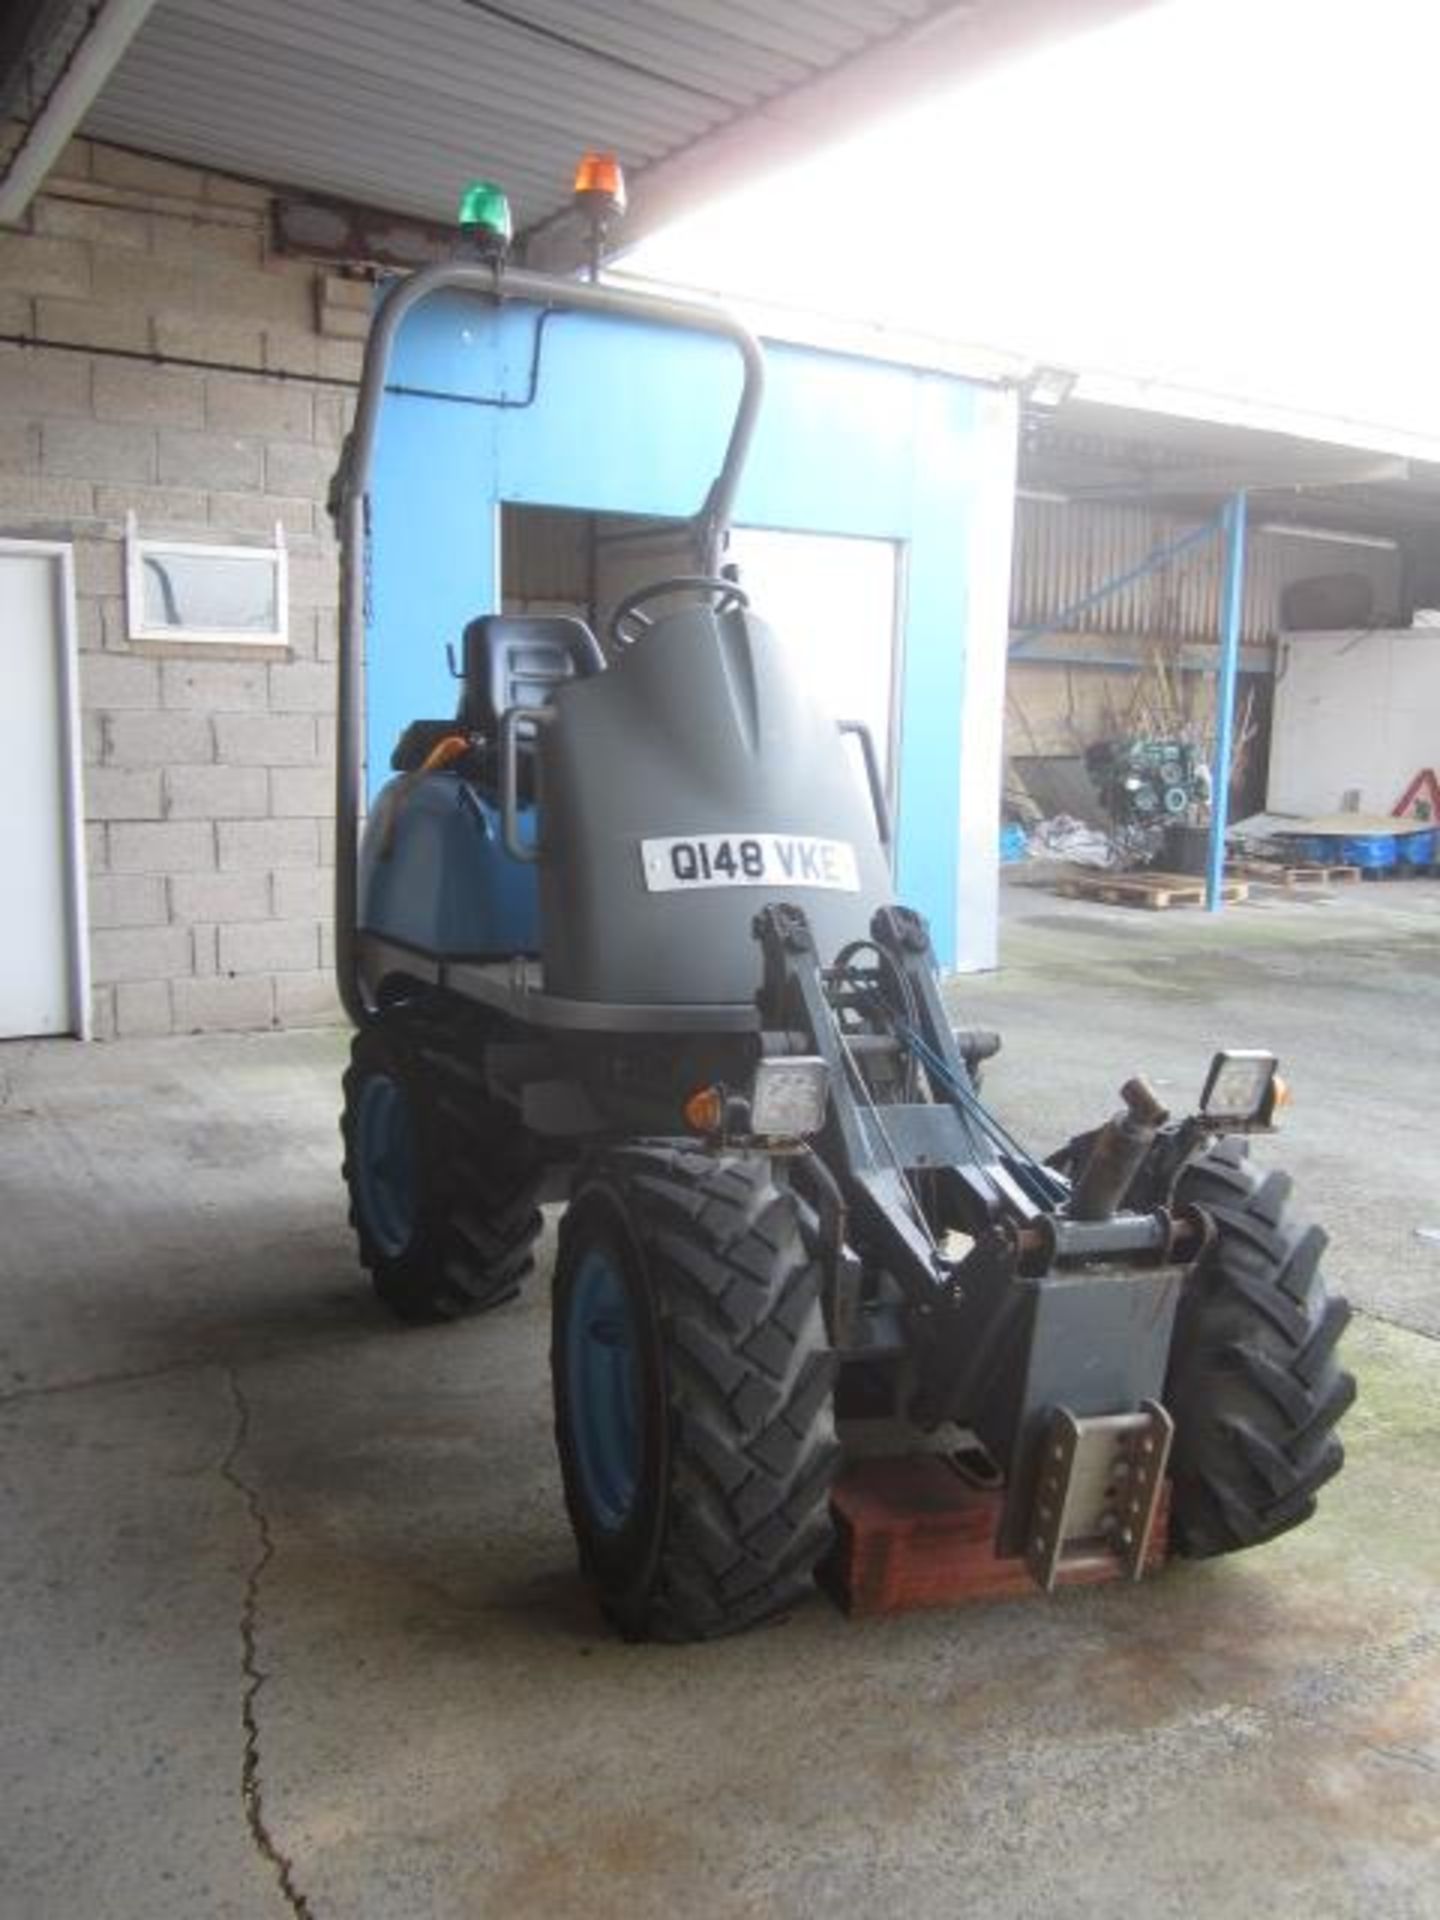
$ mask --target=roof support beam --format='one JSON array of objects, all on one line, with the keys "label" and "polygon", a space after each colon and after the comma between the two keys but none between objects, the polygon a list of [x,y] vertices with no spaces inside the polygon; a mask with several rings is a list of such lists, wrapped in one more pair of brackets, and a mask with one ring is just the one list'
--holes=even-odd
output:
[{"label": "roof support beam", "polygon": [[[978,76],[984,69],[1073,32],[1098,27],[1153,3],[1149,0],[1012,0],[1003,5],[956,0],[882,45],[869,46],[816,79],[744,113],[679,152],[635,174],[630,181],[630,209],[617,243],[625,247],[724,191],[742,185],[854,133],[891,110],[914,105]],[[526,265],[548,272],[566,272],[585,264],[589,237],[579,217],[566,209],[521,235]]]},{"label": "roof support beam", "polygon": [[1225,566],[1220,628],[1220,658],[1216,691],[1216,741],[1212,779],[1211,813],[1207,856],[1206,907],[1213,914],[1224,910],[1224,875],[1232,768],[1235,698],[1241,648],[1246,561],[1247,495],[1239,488],[1223,510]]},{"label": "roof support beam", "polygon": [[15,225],[22,219],[33,197],[118,64],[154,4],[154,0],[101,0],[44,102],[12,154],[0,185],[0,225]]},{"label": "roof support beam", "polygon": [[1187,466],[1179,463],[1140,471],[1132,465],[1123,470],[1121,478],[1094,483],[1068,481],[1056,476],[1054,485],[1070,499],[1131,504],[1234,492],[1242,488],[1251,493],[1299,493],[1303,491],[1407,482],[1413,473],[1410,459],[1388,454],[1369,455],[1321,446],[1291,453],[1266,452],[1248,458],[1242,453],[1228,463]]}]

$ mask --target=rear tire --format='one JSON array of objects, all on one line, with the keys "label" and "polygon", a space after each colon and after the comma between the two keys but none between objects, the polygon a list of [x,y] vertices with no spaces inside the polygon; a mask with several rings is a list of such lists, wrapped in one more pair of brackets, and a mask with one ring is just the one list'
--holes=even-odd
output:
[{"label": "rear tire", "polygon": [[482,1079],[438,1022],[428,1025],[402,1009],[383,1014],[356,1035],[344,1082],[343,1167],[361,1259],[383,1304],[404,1322],[450,1321],[514,1298],[532,1264],[532,1245],[542,1225],[535,1204],[536,1170],[529,1144],[515,1117],[485,1094]]},{"label": "rear tire", "polygon": [[1335,1350],[1351,1314],[1344,1299],[1329,1297],[1318,1265],[1327,1239],[1319,1227],[1294,1223],[1286,1214],[1292,1181],[1281,1171],[1261,1175],[1248,1163],[1245,1138],[1224,1138],[1182,1170],[1173,1202],[1203,1208],[1217,1235],[1188,1281],[1177,1316],[1165,1401],[1177,1424],[1172,1451],[1171,1533],[1176,1550],[1189,1557],[1206,1557],[1260,1544],[1311,1517],[1319,1489],[1341,1469],[1345,1453],[1333,1429],[1356,1395],[1354,1378],[1339,1366]]},{"label": "rear tire", "polygon": [[678,1148],[618,1149],[583,1168],[562,1226],[555,1284],[552,1360],[557,1439],[567,1502],[584,1570],[595,1582],[608,1615],[630,1639],[703,1640],[754,1625],[803,1599],[830,1540],[829,1494],[839,1458],[832,1408],[835,1363],[822,1320],[818,1266],[805,1244],[799,1205],[763,1158],[720,1158]]}]

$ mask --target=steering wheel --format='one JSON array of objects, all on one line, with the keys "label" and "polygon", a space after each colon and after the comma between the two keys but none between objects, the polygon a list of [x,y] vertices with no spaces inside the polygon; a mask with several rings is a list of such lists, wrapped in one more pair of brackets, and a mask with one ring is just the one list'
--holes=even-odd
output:
[{"label": "steering wheel", "polygon": [[650,601],[686,594],[714,604],[715,611],[721,614],[749,607],[749,597],[735,581],[720,576],[686,575],[666,578],[642,587],[625,596],[616,607],[609,622],[608,637],[617,650],[633,645],[656,621],[644,609]]}]

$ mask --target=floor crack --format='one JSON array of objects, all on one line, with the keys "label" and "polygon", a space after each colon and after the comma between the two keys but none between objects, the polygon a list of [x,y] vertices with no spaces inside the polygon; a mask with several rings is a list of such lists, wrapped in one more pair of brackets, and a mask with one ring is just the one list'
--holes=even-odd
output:
[{"label": "floor crack", "polygon": [[1365,1741],[1361,1745],[1379,1757],[1435,1774],[1440,1774],[1440,1765],[1426,1753],[1400,1744],[1387,1744]]},{"label": "floor crack", "polygon": [[0,1392],[0,1407],[36,1399],[56,1397],[111,1387],[154,1381],[178,1372],[197,1371],[211,1363],[204,1360],[185,1359],[161,1364],[152,1367],[106,1372],[35,1384],[21,1384]]},{"label": "floor crack", "polygon": [[258,1550],[247,1571],[239,1623],[243,1685],[240,1714],[242,1734],[241,1793],[247,1824],[256,1849],[273,1870],[285,1900],[298,1920],[315,1920],[309,1900],[296,1886],[292,1863],[274,1839],[266,1820],[262,1782],[258,1699],[268,1677],[258,1659],[258,1621],[261,1584],[275,1552],[274,1539],[258,1490],[241,1472],[239,1463],[249,1440],[252,1413],[235,1368],[226,1365],[225,1372],[235,1412],[235,1422],[229,1446],[218,1468],[221,1476],[243,1500],[254,1530]]},{"label": "floor crack", "polygon": [[[20,1381],[0,1391],[0,1408],[24,1402],[152,1381],[178,1374],[196,1374],[218,1365],[228,1370],[238,1363],[252,1368],[276,1358],[293,1355],[296,1346],[277,1341],[243,1353],[239,1362],[227,1362],[202,1352],[153,1365],[39,1382]],[[306,1350],[318,1354],[340,1351],[374,1337],[372,1329],[361,1329],[315,1340]]]},{"label": "floor crack", "polygon": [[1421,1338],[1434,1343],[1440,1343],[1440,1331],[1422,1327],[1370,1306],[1351,1302],[1355,1317],[1368,1318],[1395,1329]]}]

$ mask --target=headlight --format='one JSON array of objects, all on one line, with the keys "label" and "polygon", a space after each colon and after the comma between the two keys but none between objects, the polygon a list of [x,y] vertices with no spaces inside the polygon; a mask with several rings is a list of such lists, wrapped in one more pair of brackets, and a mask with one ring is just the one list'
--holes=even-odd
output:
[{"label": "headlight", "polygon": [[763,1060],[756,1069],[751,1098],[751,1131],[758,1136],[800,1139],[818,1132],[824,1123],[828,1094],[828,1069],[823,1058],[807,1056],[778,1057]]},{"label": "headlight", "polygon": [[1200,1100],[1200,1113],[1208,1120],[1250,1125],[1268,1122],[1275,1103],[1274,1095],[1278,1061],[1272,1053],[1255,1050],[1222,1050],[1214,1055]]}]

